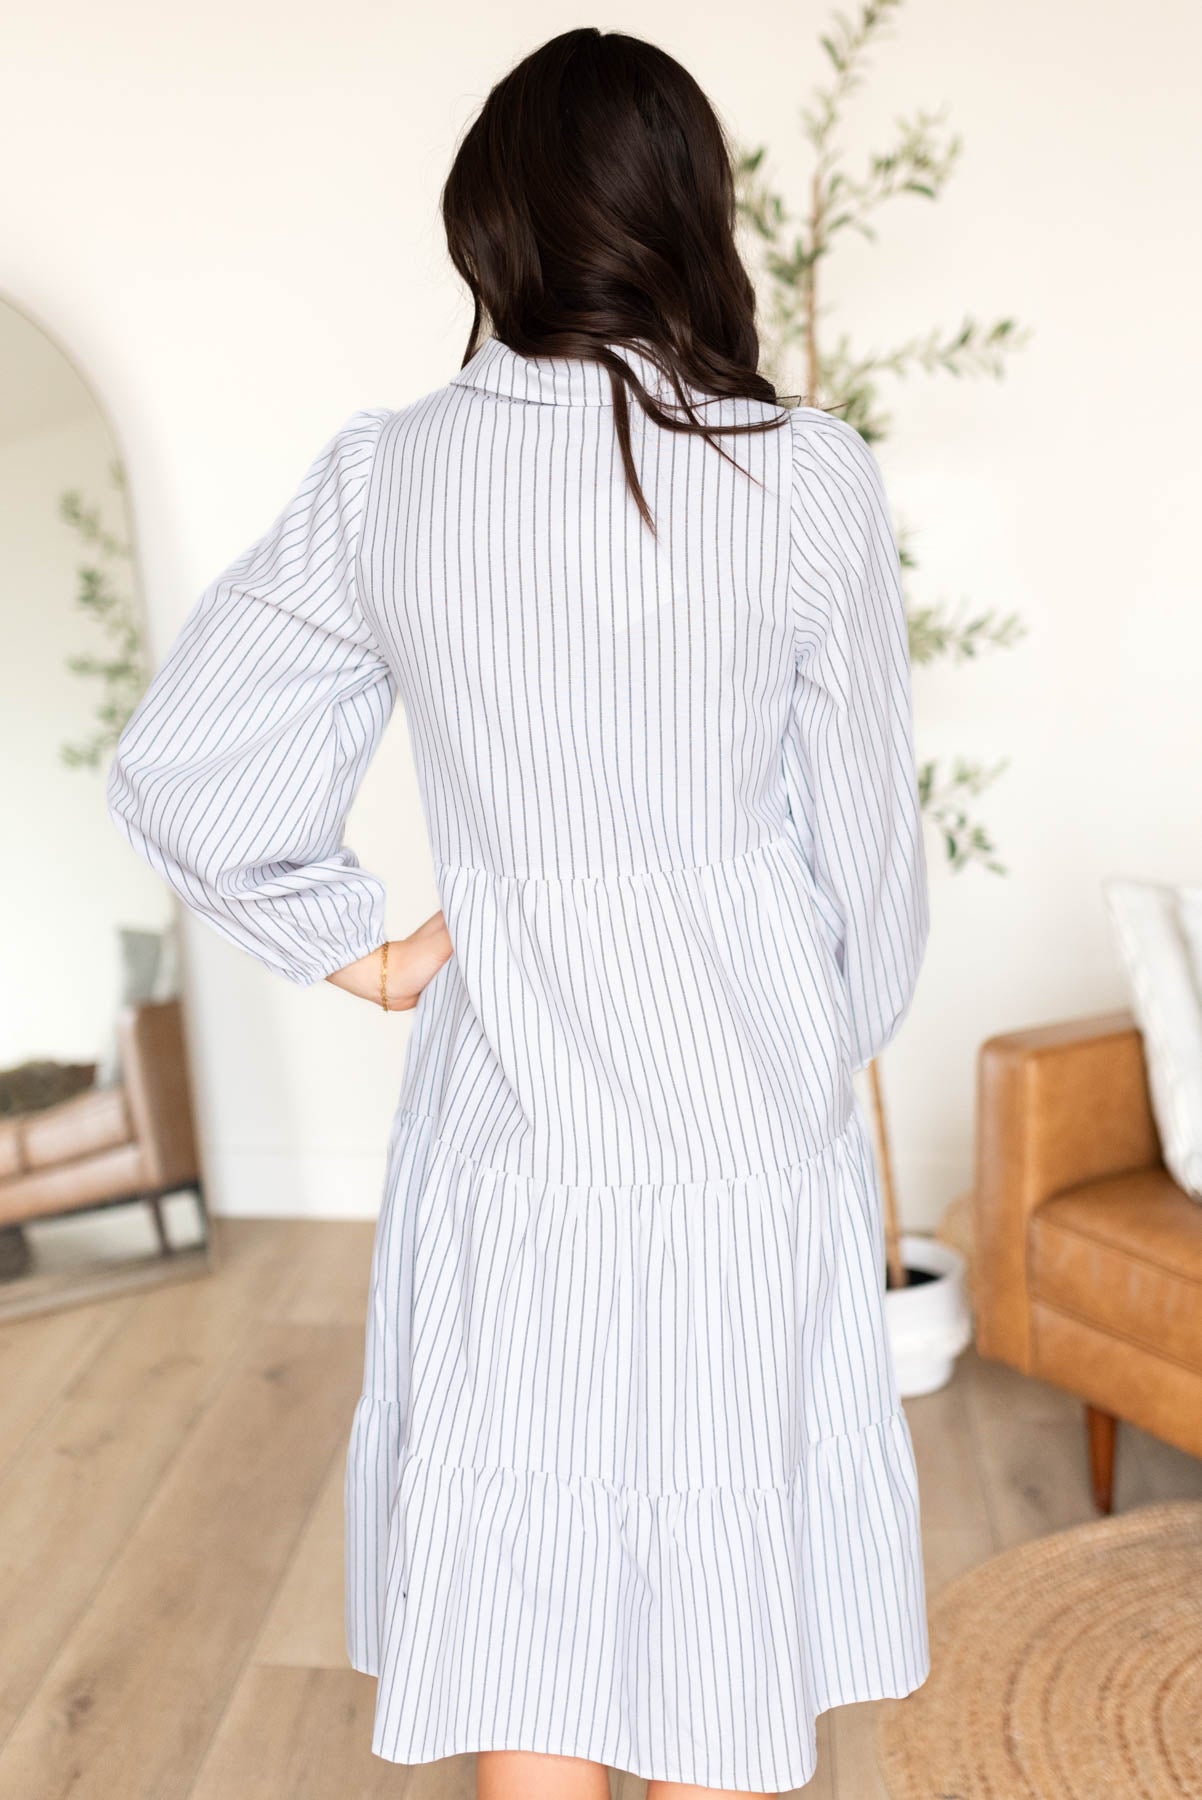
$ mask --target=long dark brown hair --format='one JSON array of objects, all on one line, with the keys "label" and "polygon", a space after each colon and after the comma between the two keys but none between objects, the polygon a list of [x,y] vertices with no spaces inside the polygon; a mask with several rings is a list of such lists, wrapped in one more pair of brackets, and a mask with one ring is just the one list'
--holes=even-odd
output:
[{"label": "long dark brown hair", "polygon": [[[663,429],[704,435],[777,429],[788,415],[736,425],[704,420],[686,392],[780,404],[774,386],[760,374],[754,291],[735,244],[736,203],[730,153],[716,112],[689,73],[662,50],[630,36],[583,28],[563,33],[525,58],[493,88],[461,144],[442,193],[442,210],[450,256],[473,296],[473,320],[464,363],[478,350],[487,325],[500,341],[522,355],[585,358],[609,371],[623,468],[642,517],[654,529],[631,451],[629,396]],[[616,351],[624,345],[648,357],[677,398],[669,411]]]}]

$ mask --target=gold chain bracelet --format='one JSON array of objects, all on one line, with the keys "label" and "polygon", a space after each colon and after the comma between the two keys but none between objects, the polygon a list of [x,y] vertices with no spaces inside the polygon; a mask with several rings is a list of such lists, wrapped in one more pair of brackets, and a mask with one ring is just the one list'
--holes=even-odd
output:
[{"label": "gold chain bracelet", "polygon": [[389,1006],[387,976],[388,968],[389,942],[385,941],[381,947],[380,986],[380,1004],[386,1012],[390,1010]]}]

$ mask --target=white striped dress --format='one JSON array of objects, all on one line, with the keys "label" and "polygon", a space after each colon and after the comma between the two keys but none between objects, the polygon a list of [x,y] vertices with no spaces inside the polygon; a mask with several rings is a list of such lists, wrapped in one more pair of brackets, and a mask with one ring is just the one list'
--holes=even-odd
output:
[{"label": "white striped dress", "polygon": [[[584,360],[525,358],[490,339],[449,384],[402,410],[357,413],[325,449],[273,528],[205,590],[122,739],[109,786],[112,812],[137,848],[213,926],[287,977],[308,984],[374,949],[386,935],[382,887],[341,843],[346,812],[398,695],[405,706],[452,956],[422,993],[413,1021],[375,1245],[365,1373],[347,1464],[347,1625],[352,1664],[378,1677],[373,1750],[404,1764],[495,1747],[587,1757],[642,1776],[732,1789],[789,1790],[814,1771],[814,1715],[835,1704],[910,1691],[928,1667],[914,1467],[884,1333],[879,1189],[851,1074],[889,1042],[908,1008],[927,933],[927,894],[913,755],[907,642],[892,529],[874,458],[851,428],[812,409],[793,410],[780,430],[722,440],[737,467],[699,438],[663,432],[632,408],[635,455],[658,532],[641,522],[622,475],[607,375]],[[768,417],[758,402],[709,402],[711,417]]]}]

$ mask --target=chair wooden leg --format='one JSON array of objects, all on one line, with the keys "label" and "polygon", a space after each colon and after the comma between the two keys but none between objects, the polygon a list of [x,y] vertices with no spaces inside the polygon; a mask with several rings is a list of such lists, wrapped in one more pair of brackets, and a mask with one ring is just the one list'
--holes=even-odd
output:
[{"label": "chair wooden leg", "polygon": [[173,1254],[173,1247],[167,1232],[162,1209],[162,1196],[155,1195],[147,1197],[162,1255],[167,1256]]},{"label": "chair wooden leg", "polygon": [[1117,1428],[1117,1417],[1087,1404],[1086,1414],[1091,1482],[1095,1506],[1099,1513],[1109,1515],[1112,1510]]}]

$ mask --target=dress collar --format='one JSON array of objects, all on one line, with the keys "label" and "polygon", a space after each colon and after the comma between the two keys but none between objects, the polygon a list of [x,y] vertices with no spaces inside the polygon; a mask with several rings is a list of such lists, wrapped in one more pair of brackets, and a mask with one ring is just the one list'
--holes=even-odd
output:
[{"label": "dress collar", "polygon": [[[524,356],[493,337],[489,337],[452,379],[453,383],[492,392],[509,399],[536,403],[587,406],[612,406],[610,374],[599,364],[586,359],[554,356]],[[622,357],[650,394],[667,404],[676,403],[675,391],[649,358],[630,347],[613,345],[614,352]],[[713,398],[686,387],[690,399],[697,404]]]}]

